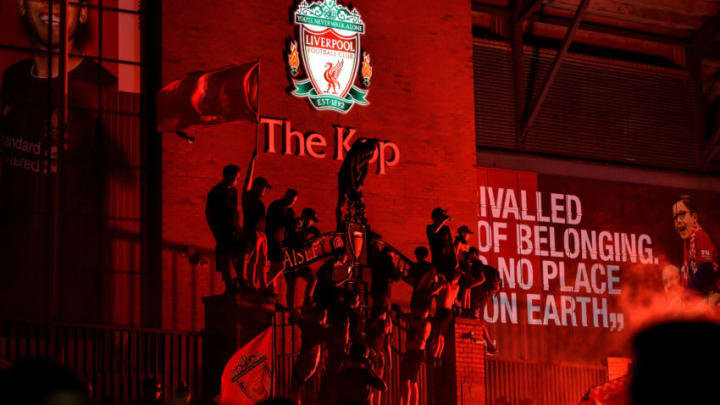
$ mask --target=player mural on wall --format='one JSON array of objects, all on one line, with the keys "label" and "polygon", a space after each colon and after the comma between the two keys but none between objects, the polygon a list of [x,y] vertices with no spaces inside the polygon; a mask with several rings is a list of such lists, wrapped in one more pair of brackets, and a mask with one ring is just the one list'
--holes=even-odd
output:
[{"label": "player mural on wall", "polygon": [[[0,307],[5,311],[34,311],[38,314],[56,311],[67,320],[97,320],[103,316],[99,310],[102,292],[78,296],[69,287],[96,292],[105,271],[99,264],[112,253],[103,247],[111,226],[100,218],[108,213],[111,192],[139,187],[127,168],[131,159],[118,135],[121,127],[132,125],[116,114],[120,96],[131,106],[135,99],[127,93],[122,97],[111,63],[99,63],[92,55],[96,43],[118,41],[109,31],[101,36],[97,28],[98,16],[89,0],[70,2],[63,8],[60,1],[19,0],[14,2],[3,2],[3,16],[10,15],[19,19],[21,29],[16,33],[4,32],[3,40],[29,43],[29,47],[12,55],[4,52],[2,63],[21,57],[2,70],[0,82],[0,227],[0,259],[7,270],[0,278]],[[34,306],[19,310],[15,302],[26,297],[31,290],[41,297]],[[62,35],[63,12],[67,31]],[[48,260],[53,250],[58,252],[54,260]],[[62,53],[66,51],[69,55],[63,64]],[[63,294],[73,295],[68,300]]]},{"label": "player mural on wall", "polygon": [[[32,45],[32,57],[9,66],[2,74],[2,85],[0,91],[0,140],[2,144],[2,180],[0,187],[14,197],[3,204],[3,211],[45,211],[45,197],[39,190],[47,189],[46,182],[50,176],[52,183],[57,170],[58,144],[62,144],[67,175],[74,174],[75,178],[66,180],[70,189],[67,209],[71,211],[94,212],[99,209],[98,197],[103,186],[100,171],[102,156],[98,136],[110,132],[107,117],[102,117],[96,112],[100,108],[111,110],[117,93],[117,78],[98,63],[80,55],[93,34],[89,27],[90,21],[86,0],[67,6],[67,20],[68,30],[64,45],[70,54],[67,63],[67,83],[63,84],[59,55],[48,56],[50,51],[59,53],[61,49],[60,21],[60,4],[37,1],[19,1],[18,13]],[[67,87],[65,99],[63,85]],[[65,131],[60,139],[61,127]],[[97,99],[100,91],[102,99]],[[84,181],[75,181],[79,177]]]},{"label": "player mural on wall", "polygon": [[683,194],[674,203],[672,209],[674,225],[676,230],[683,241],[683,261],[680,271],[681,281],[688,291],[692,291],[704,297],[718,294],[718,284],[720,277],[720,272],[718,264],[718,252],[712,240],[699,224],[697,208],[694,199],[689,194]]}]

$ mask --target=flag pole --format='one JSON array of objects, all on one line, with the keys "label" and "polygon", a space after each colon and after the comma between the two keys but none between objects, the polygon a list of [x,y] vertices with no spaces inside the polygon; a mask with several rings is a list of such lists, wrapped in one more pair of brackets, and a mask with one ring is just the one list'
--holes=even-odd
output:
[{"label": "flag pole", "polygon": [[[261,103],[260,102],[260,93],[261,95],[260,86],[261,63],[261,59],[260,55],[257,59],[257,70],[258,68],[257,77],[257,104],[256,123],[255,121],[256,127],[256,150],[260,149],[259,148],[259,133],[260,127],[259,129],[260,107]],[[258,153],[259,156],[259,150]]]}]

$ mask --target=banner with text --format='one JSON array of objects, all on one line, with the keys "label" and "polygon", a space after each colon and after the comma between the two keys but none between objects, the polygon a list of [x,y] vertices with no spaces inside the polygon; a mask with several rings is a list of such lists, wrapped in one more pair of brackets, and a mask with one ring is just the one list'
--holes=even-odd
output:
[{"label": "banner with text", "polygon": [[624,353],[627,336],[651,316],[671,311],[684,292],[682,273],[688,265],[682,251],[688,247],[682,222],[674,218],[680,196],[689,193],[695,207],[697,230],[701,226],[711,240],[717,240],[714,233],[718,228],[718,216],[712,208],[718,206],[718,194],[714,193],[565,177],[502,169],[479,168],[476,238],[482,260],[499,270],[504,287],[485,307],[483,318],[497,330],[502,355],[539,359],[548,358],[564,358],[570,361],[591,361],[603,358],[611,353]]}]

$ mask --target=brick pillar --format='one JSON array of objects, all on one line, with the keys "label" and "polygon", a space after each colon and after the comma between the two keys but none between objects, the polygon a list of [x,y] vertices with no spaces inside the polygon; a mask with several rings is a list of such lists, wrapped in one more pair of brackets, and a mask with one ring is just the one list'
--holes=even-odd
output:
[{"label": "brick pillar", "polygon": [[454,334],[455,326],[451,324],[446,335],[444,348],[440,364],[429,365],[427,367],[429,387],[429,403],[435,405],[457,405],[456,374],[456,355]]},{"label": "brick pillar", "polygon": [[458,318],[455,322],[455,338],[457,381],[457,395],[458,399],[457,404],[468,405],[485,405],[485,359],[486,349],[482,331],[485,322],[473,319],[466,319]]}]

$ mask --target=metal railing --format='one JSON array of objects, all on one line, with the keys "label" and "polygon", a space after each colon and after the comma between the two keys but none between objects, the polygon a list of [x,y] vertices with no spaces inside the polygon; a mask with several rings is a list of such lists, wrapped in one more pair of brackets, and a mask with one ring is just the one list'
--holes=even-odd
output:
[{"label": "metal railing", "polygon": [[[275,396],[289,397],[292,378],[292,367],[299,353],[301,340],[298,326],[291,322],[288,311],[279,311],[275,314],[273,325],[275,336],[274,344]],[[400,365],[402,355],[406,350],[405,324],[393,317],[392,353],[392,368],[385,364],[384,379],[389,389],[382,394],[382,405],[399,405],[401,396]],[[305,394],[307,403],[315,403],[314,398],[319,391],[324,370],[319,369],[309,382]],[[420,405],[430,404],[428,386],[428,379],[425,363],[420,370],[418,382],[420,389]]]},{"label": "metal railing", "polygon": [[[163,383],[164,398],[170,399],[181,381],[191,386],[194,398],[205,398],[202,385],[202,333],[114,327],[0,321],[0,358],[13,363],[25,357],[39,356],[52,358],[76,371],[80,377],[92,385],[94,399],[112,398],[116,403],[126,403],[140,397],[142,381],[149,376]],[[485,396],[487,405],[506,402],[513,404],[525,403],[539,405],[575,404],[590,387],[607,381],[607,368],[602,366],[510,360],[485,359]],[[292,369],[300,348],[300,332],[298,326],[291,322],[287,311],[277,311],[274,317],[274,366],[275,382],[274,395],[287,397],[290,392]],[[392,367],[385,370],[385,380],[389,389],[383,394],[382,405],[400,404],[401,391],[399,365],[406,348],[405,324],[393,318]],[[422,365],[419,378],[420,404],[430,404],[432,396],[426,365]],[[310,399],[319,391],[323,370],[318,370],[307,390]]]},{"label": "metal railing", "polygon": [[194,396],[202,398],[201,370],[202,358],[201,352],[202,335],[198,333],[112,327],[1,321],[0,326],[0,357],[12,363],[27,357],[48,357],[74,370],[85,381],[91,384],[93,398],[98,399],[112,398],[117,403],[126,403],[140,397],[144,378],[152,377],[161,382],[165,399],[170,399],[180,383],[184,382],[192,389]]},{"label": "metal railing", "polygon": [[512,404],[554,405],[577,404],[590,387],[606,382],[608,378],[606,367],[581,364],[552,363],[532,361],[486,359],[485,363],[486,379],[486,405],[506,402]]}]

